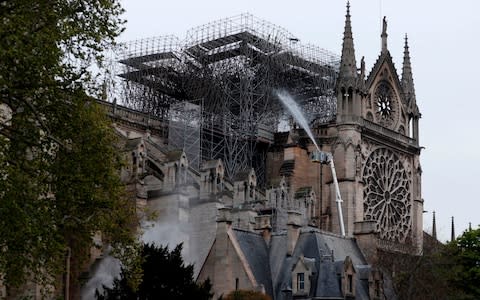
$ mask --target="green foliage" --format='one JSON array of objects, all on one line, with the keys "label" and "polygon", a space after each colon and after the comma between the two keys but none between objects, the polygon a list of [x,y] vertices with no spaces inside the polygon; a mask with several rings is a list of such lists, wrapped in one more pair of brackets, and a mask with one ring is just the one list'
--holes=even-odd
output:
[{"label": "green foliage", "polygon": [[123,11],[116,0],[40,0],[36,1],[18,0],[0,0],[0,104],[12,113],[3,116],[0,120],[0,271],[9,287],[19,286],[29,280],[45,283],[54,281],[55,277],[63,272],[65,253],[70,248],[73,257],[72,268],[73,275],[78,273],[92,243],[92,234],[101,231],[116,248],[135,249],[132,233],[134,222],[134,206],[130,203],[119,178],[118,171],[121,166],[119,152],[115,147],[116,137],[105,114],[90,98],[87,94],[101,93],[88,69],[94,63],[102,63],[102,51],[110,45],[122,30],[123,21],[119,17]]},{"label": "green foliage", "polygon": [[128,281],[129,272],[123,268],[120,278],[115,279],[112,289],[104,287],[104,293],[96,292],[97,299],[103,300],[140,299],[168,299],[172,300],[189,299],[211,299],[212,295],[210,292],[211,288],[211,284],[208,280],[198,285],[193,281],[193,265],[185,265],[181,254],[182,244],[178,245],[174,250],[169,251],[167,247],[157,247],[154,245],[145,244],[142,251],[143,264],[142,262],[143,279],[136,291],[129,286]]},{"label": "green foliage", "polygon": [[271,298],[267,295],[260,292],[247,290],[237,290],[231,292],[221,299],[225,300],[271,300]]},{"label": "green foliage", "polygon": [[454,299],[480,299],[480,288],[479,284],[480,280],[480,226],[478,229],[465,231],[462,235],[454,241],[450,242],[445,249],[443,255],[448,262],[447,268],[445,270],[445,275],[447,276],[449,283],[454,289]]},{"label": "green foliage", "polygon": [[480,228],[464,232],[458,239],[445,245],[425,235],[423,254],[418,256],[395,253],[381,253],[379,257],[379,266],[392,276],[395,293],[399,299],[465,299],[480,299],[480,289],[478,285],[480,281]]}]

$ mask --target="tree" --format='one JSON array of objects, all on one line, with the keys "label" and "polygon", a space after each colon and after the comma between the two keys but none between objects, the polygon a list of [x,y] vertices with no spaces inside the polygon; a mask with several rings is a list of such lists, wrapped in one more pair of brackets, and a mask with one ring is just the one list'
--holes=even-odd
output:
[{"label": "tree", "polygon": [[480,228],[464,232],[459,238],[445,245],[428,235],[424,235],[424,247],[421,255],[379,252],[378,266],[392,279],[394,292],[399,299],[480,299],[480,289],[478,285],[480,281]]},{"label": "tree", "polygon": [[398,299],[446,299],[447,295],[451,293],[451,289],[444,274],[443,256],[441,250],[444,246],[438,242],[427,238],[424,242],[423,254],[419,255],[412,255],[401,253],[379,252],[379,263],[380,269],[387,275],[383,278],[392,278],[392,286],[394,293]]},{"label": "tree", "polygon": [[271,298],[267,295],[263,293],[255,291],[245,290],[237,290],[231,292],[221,299],[225,300],[270,300]]},{"label": "tree", "polygon": [[89,69],[93,63],[101,64],[103,60],[102,51],[106,49],[122,31],[123,22],[120,17],[123,11],[117,0],[7,0],[0,0],[0,105],[9,112],[0,119],[0,272],[6,285],[10,287],[17,287],[28,281],[50,284],[63,272],[65,252],[70,251],[73,259],[73,276],[78,273],[92,243],[92,234],[100,230],[116,249],[133,249],[134,208],[125,195],[118,174],[121,163],[119,152],[115,147],[115,136],[109,121],[90,96],[98,95],[101,89]]},{"label": "tree", "polygon": [[98,300],[145,299],[169,299],[173,300],[188,299],[211,299],[211,285],[208,280],[198,285],[193,281],[193,265],[185,265],[181,255],[182,243],[170,252],[167,247],[157,247],[152,244],[144,244],[142,252],[142,256],[143,260],[142,265],[142,275],[143,279],[136,291],[129,286],[127,279],[129,275],[127,270],[123,269],[119,278],[115,279],[112,288],[108,288],[104,286],[104,290],[102,294],[97,290],[96,295]]},{"label": "tree", "polygon": [[448,279],[449,284],[454,288],[454,299],[480,299],[480,288],[479,284],[480,280],[480,225],[478,229],[465,231],[461,236],[447,245],[443,254],[447,262],[445,265],[445,274]]}]

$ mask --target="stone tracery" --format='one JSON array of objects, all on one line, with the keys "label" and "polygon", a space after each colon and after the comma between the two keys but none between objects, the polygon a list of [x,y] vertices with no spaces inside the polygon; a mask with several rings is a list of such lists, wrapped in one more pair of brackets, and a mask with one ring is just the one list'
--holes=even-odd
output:
[{"label": "stone tracery", "polygon": [[389,127],[393,126],[396,121],[396,118],[398,107],[394,93],[389,84],[384,81],[377,86],[375,93],[375,112],[377,120],[380,124],[384,126]]},{"label": "stone tracery", "polygon": [[399,157],[393,152],[385,148],[379,148],[371,153],[366,162],[363,173],[363,179],[365,184],[364,193],[364,214],[366,220],[375,220],[381,238],[393,241],[404,242],[409,233],[411,228],[410,179],[406,170]]}]

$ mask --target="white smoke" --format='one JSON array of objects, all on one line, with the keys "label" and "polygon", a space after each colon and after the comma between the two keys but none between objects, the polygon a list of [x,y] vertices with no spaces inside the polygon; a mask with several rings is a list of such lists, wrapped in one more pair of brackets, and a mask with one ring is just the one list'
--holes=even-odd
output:
[{"label": "white smoke", "polygon": [[189,261],[187,257],[188,251],[188,235],[184,231],[183,226],[178,222],[164,222],[158,221],[154,222],[151,221],[142,223],[143,233],[141,239],[145,244],[153,244],[158,247],[163,246],[163,247],[167,246],[170,251],[174,249],[178,244],[183,243],[183,247],[182,254],[185,262]]},{"label": "white smoke", "polygon": [[[177,222],[171,222],[150,221],[141,223],[141,227],[143,232],[139,239],[146,244],[153,244],[158,247],[163,246],[163,247],[167,246],[170,251],[174,249],[178,244],[183,243],[182,256],[186,264],[192,263],[191,259],[188,256],[188,239],[186,234],[181,229],[182,225]],[[95,299],[95,291],[103,292],[103,286],[110,288],[112,287],[114,278],[118,278],[120,276],[121,268],[121,262],[108,254],[99,261],[98,266],[93,269],[92,276],[82,288],[81,299],[88,300]]]},{"label": "white smoke", "polygon": [[121,264],[119,260],[109,255],[107,255],[100,260],[98,265],[93,272],[93,276],[89,279],[87,283],[82,287],[81,298],[86,300],[95,299],[95,292],[97,289],[101,292],[103,292],[103,286],[110,288],[113,286],[113,282],[114,278],[119,277],[121,270]]}]

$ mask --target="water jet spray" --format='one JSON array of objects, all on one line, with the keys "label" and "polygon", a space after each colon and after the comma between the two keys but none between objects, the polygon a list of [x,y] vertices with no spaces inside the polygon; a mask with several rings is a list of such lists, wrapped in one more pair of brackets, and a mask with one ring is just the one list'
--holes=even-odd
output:
[{"label": "water jet spray", "polygon": [[324,164],[329,164],[331,169],[333,179],[336,193],[336,200],[340,226],[341,234],[344,238],[346,236],[343,218],[343,214],[341,204],[343,201],[341,197],[332,154],[328,152],[324,152],[320,150],[312,133],[308,125],[308,123],[301,110],[297,103],[289,93],[283,90],[275,90],[274,92],[280,100],[284,107],[290,112],[292,116],[295,120],[305,131],[315,146],[317,151],[312,152],[311,157],[312,162]]},{"label": "water jet spray", "polygon": [[320,150],[310,129],[307,121],[302,112],[300,108],[296,102],[290,94],[284,90],[275,90],[274,92],[280,100],[284,107],[288,110],[299,126],[303,128],[315,146],[318,152]]}]

